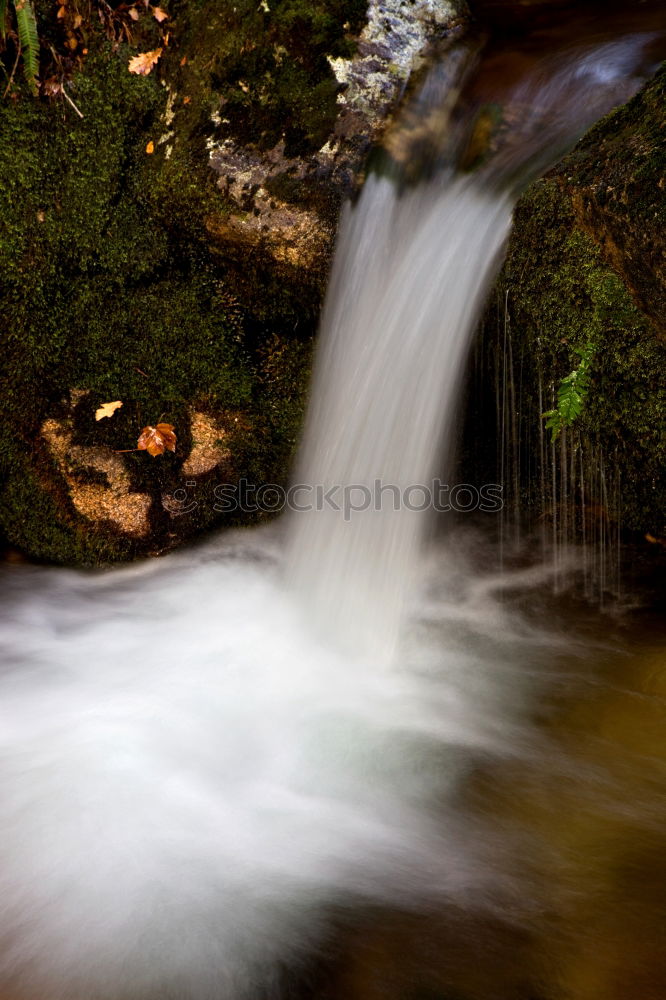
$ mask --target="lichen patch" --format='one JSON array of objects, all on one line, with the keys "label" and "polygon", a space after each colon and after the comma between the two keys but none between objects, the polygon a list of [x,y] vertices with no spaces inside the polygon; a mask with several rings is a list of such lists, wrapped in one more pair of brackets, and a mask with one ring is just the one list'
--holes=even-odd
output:
[{"label": "lichen patch", "polygon": [[223,462],[231,458],[231,451],[228,444],[228,431],[223,425],[221,421],[206,413],[199,411],[192,411],[191,419],[192,448],[189,455],[183,464],[181,472],[186,476],[198,476],[210,471],[218,466]]},{"label": "lichen patch", "polygon": [[[131,492],[131,480],[122,457],[106,446],[81,446],[72,444],[72,429],[69,419],[48,418],[42,425],[41,433],[67,484],[70,497],[78,513],[89,521],[112,521],[123,533],[136,537],[145,537],[150,528],[148,516],[152,498],[146,494]],[[88,481],[77,469],[89,469],[105,477],[106,483]]]}]

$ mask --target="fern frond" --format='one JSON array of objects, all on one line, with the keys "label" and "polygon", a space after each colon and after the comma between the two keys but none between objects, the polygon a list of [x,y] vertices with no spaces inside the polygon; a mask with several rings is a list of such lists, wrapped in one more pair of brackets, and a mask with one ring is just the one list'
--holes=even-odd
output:
[{"label": "fern frond", "polygon": [[587,343],[585,347],[574,350],[581,360],[578,367],[560,381],[557,393],[557,405],[555,409],[545,412],[541,417],[546,420],[546,429],[551,430],[553,442],[557,439],[563,428],[570,426],[581,413],[591,382],[589,371],[596,347],[593,343]]},{"label": "fern frond", "polygon": [[31,0],[15,0],[15,6],[18,36],[22,54],[24,75],[34,96],[38,93],[39,51],[39,43],[35,11]]}]

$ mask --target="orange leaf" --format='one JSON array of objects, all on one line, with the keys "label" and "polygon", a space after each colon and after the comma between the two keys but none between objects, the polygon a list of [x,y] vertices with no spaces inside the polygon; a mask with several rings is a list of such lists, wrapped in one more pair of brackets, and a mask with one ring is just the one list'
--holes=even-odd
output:
[{"label": "orange leaf", "polygon": [[148,52],[142,53],[130,59],[128,65],[129,72],[139,75],[146,75],[150,73],[152,69],[159,60],[162,53],[162,47]]},{"label": "orange leaf", "polygon": [[161,23],[163,21],[167,19],[169,15],[163,10],[159,7],[152,7],[152,13],[156,20]]},{"label": "orange leaf", "polygon": [[143,428],[138,440],[137,445],[139,450],[147,450],[150,455],[155,457],[164,453],[165,449],[175,452],[176,444],[176,438],[173,425],[165,423],[158,423],[157,427],[149,426]]},{"label": "orange leaf", "polygon": [[137,7],[130,7],[128,12],[130,17],[133,21],[135,21],[139,20],[139,13],[136,8]]},{"label": "orange leaf", "polygon": [[147,143],[145,150],[146,154],[153,154],[154,152],[154,143],[152,140]]},{"label": "orange leaf", "polygon": [[183,104],[186,105],[190,103],[191,101],[191,97],[189,96],[184,96],[183,99]]}]

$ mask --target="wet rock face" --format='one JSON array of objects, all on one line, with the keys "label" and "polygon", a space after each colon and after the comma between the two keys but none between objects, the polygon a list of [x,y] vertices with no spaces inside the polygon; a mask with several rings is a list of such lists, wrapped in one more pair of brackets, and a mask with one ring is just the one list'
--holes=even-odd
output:
[{"label": "wet rock face", "polygon": [[[144,78],[127,73],[129,56],[161,45],[160,27],[148,12],[131,25],[132,46],[111,41],[100,23],[86,24],[88,53],[68,87],[84,118],[63,101],[34,100],[26,93],[0,104],[0,323],[5,341],[6,377],[0,386],[0,538],[34,558],[61,563],[97,563],[161,552],[229,518],[215,511],[214,486],[244,477],[254,484],[285,481],[298,440],[310,367],[310,346],[325,285],[341,200],[356,188],[368,150],[383,134],[411,76],[431,48],[459,31],[463,16],[459,0],[454,0],[299,0],[174,2],[168,6],[170,42],[154,72]],[[657,168],[659,125],[655,100],[652,139],[630,118],[615,136],[598,133],[605,169],[599,180],[592,146],[568,202],[643,309],[661,301],[659,200],[663,192],[663,168]],[[161,417],[176,426],[177,450],[157,458],[131,451],[142,428]],[[56,6],[37,0],[40,28],[47,38],[57,29]],[[95,406],[113,399],[125,404],[111,419],[95,423]],[[612,174],[622,155],[635,173]],[[640,224],[631,226],[632,204],[639,207]]]},{"label": "wet rock face", "polygon": [[461,22],[461,4],[431,0],[371,0],[365,26],[356,40],[354,55],[326,57],[335,82],[336,112],[324,144],[295,156],[285,135],[268,149],[260,136],[225,135],[238,129],[225,116],[225,99],[212,119],[222,137],[209,140],[210,161],[230,212],[208,218],[207,224],[211,237],[230,248],[232,255],[266,257],[288,281],[297,269],[300,281],[320,289],[329,263],[340,201],[355,190],[368,151],[383,132],[412,72],[417,69],[431,45],[454,32]]},{"label": "wet rock face", "polygon": [[[665,242],[666,203],[664,143],[666,124],[666,67],[631,101],[600,122],[555,169],[527,190],[516,208],[506,262],[493,293],[481,330],[480,364],[471,398],[468,434],[468,474],[505,483],[505,506],[545,523],[550,537],[567,525],[568,542],[623,537],[633,540],[649,566],[664,555],[666,500],[664,415],[666,411]],[[541,414],[555,406],[561,381],[579,366],[584,350],[591,356],[590,377],[580,413],[553,443]],[[486,427],[486,447],[473,428]],[[507,414],[503,434],[501,412]]]},{"label": "wet rock face", "polygon": [[597,243],[607,263],[620,277],[640,309],[651,321],[661,337],[666,340],[666,146],[666,66],[645,89],[640,97],[618,111],[605,123],[591,132],[556,173],[557,181],[570,200],[578,223]]},{"label": "wet rock face", "polygon": [[[0,322],[5,338],[6,376],[0,385],[0,540],[36,559],[68,564],[98,563],[162,552],[212,526],[248,520],[216,511],[214,487],[244,477],[252,483],[285,482],[299,435],[310,364],[310,345],[323,295],[341,198],[353,191],[369,147],[377,139],[427,47],[455,29],[457,0],[353,0],[237,0],[233,2],[172,0],[164,26],[146,9],[109,8],[106,19],[85,21],[86,47],[67,86],[82,116],[62,99],[36,101],[21,91],[0,105]],[[177,450],[155,458],[133,451],[141,429],[162,419],[175,425]],[[39,31],[45,39],[61,37],[56,6],[37,0]],[[164,53],[148,76],[128,73],[130,56],[160,47]],[[95,408],[110,399],[124,402],[112,418],[94,421]]]}]

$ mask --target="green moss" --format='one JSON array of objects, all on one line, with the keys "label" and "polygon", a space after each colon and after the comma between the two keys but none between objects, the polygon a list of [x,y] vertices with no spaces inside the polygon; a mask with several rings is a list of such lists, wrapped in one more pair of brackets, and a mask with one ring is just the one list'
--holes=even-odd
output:
[{"label": "green moss", "polygon": [[[7,374],[0,388],[0,529],[8,542],[39,558],[64,563],[99,563],[170,545],[173,534],[193,533],[217,520],[210,503],[189,520],[168,521],[158,497],[182,486],[180,468],[190,445],[190,406],[243,415],[230,443],[239,472],[258,482],[284,479],[300,430],[309,362],[308,339],[314,328],[323,279],[315,278],[309,291],[261,258],[249,260],[243,247],[236,252],[218,231],[229,209],[207,164],[212,113],[220,113],[219,132],[266,149],[284,138],[288,155],[318,148],[329,135],[337,114],[338,86],[327,57],[349,55],[365,17],[366,0],[237,0],[164,0],[169,19],[162,27],[140,4],[137,22],[123,5],[103,5],[94,11],[72,0],[61,18],[51,0],[35,0],[42,46],[41,79],[63,80],[82,117],[62,98],[33,100],[18,86],[0,108],[0,314]],[[153,495],[150,539],[131,543],[110,524],[90,527],[73,508],[65,484],[39,432],[45,417],[72,415],[67,400],[72,389],[87,391],[74,408],[72,444],[131,449],[142,426],[163,419],[177,425],[178,450],[157,460],[129,452],[124,459],[134,490]],[[281,194],[306,203],[328,197],[286,175],[274,181]],[[146,78],[128,73],[130,56],[162,45],[160,65]],[[115,398],[125,403],[112,420],[94,421],[95,406]],[[79,471],[88,484],[103,475],[84,468]],[[13,53],[8,49],[0,58],[11,68]],[[322,207],[335,214],[337,200]],[[246,316],[242,300],[253,304]]]},{"label": "green moss", "polygon": [[352,36],[360,30],[366,16],[366,0],[266,0],[236,0],[234,4],[210,0],[197,4],[182,0],[173,5],[175,38],[181,49],[189,53],[188,61],[180,70],[179,87],[188,93],[201,92],[212,96],[223,120],[223,133],[246,143],[269,149],[284,138],[287,155],[302,154],[320,147],[330,135],[338,112],[336,99],[339,87],[326,56],[349,56],[353,50]]},{"label": "green moss", "polygon": [[312,343],[291,340],[275,335],[263,349],[263,362],[261,370],[262,403],[261,411],[267,424],[269,434],[278,458],[277,468],[283,471],[279,481],[284,481],[301,434],[307,389],[310,383],[312,358]]},{"label": "green moss", "polygon": [[[185,405],[203,399],[223,409],[248,406],[252,392],[252,364],[241,342],[239,323],[206,244],[202,215],[216,194],[214,185],[192,169],[185,154],[167,161],[163,148],[151,157],[145,153],[146,137],[164,133],[165,91],[154,77],[133,76],[127,72],[128,50],[115,54],[107,42],[97,39],[84,67],[70,88],[84,116],[81,120],[66,103],[22,100],[0,104],[0,174],[2,229],[0,233],[0,312],[7,374],[0,393],[0,463],[4,484],[0,492],[0,520],[9,541],[36,556],[61,562],[91,562],[128,555],[128,543],[109,532],[82,533],[66,498],[45,492],[39,468],[47,482],[50,460],[37,436],[43,419],[72,388],[90,390],[89,418],[76,421],[76,443],[106,443],[115,448],[132,448],[143,424],[178,418],[184,444],[188,433]],[[125,400],[122,416],[94,425],[93,404],[110,399]],[[146,488],[145,476],[161,475],[167,483],[174,474],[168,463],[144,463],[135,488]]]},{"label": "green moss", "polygon": [[[554,387],[577,364],[575,350],[591,343],[597,345],[590,371],[591,385],[575,428],[586,454],[600,448],[614,474],[619,476],[620,494],[613,500],[619,509],[607,513],[620,518],[624,528],[662,534],[665,503],[663,472],[666,460],[664,417],[666,410],[666,345],[660,341],[649,319],[639,310],[624,283],[605,261],[598,245],[578,227],[569,199],[554,176],[536,183],[521,200],[515,215],[515,226],[505,265],[496,290],[497,300],[506,305],[513,356],[514,397],[523,452],[523,501],[538,506],[538,474],[535,455],[539,438],[540,409],[537,389],[540,381],[544,392],[542,409],[550,409]],[[494,314],[486,319],[486,336],[490,343],[501,345]],[[499,349],[494,363],[503,364]],[[498,324],[506,322],[502,309]]]},{"label": "green moss", "polygon": [[602,247],[606,259],[621,277],[639,306],[661,332],[666,336],[666,273],[663,266],[663,236],[666,225],[666,201],[664,191],[666,172],[666,145],[663,138],[666,125],[666,63],[651,82],[630,102],[610,115],[590,132],[561,166],[558,172],[560,183],[576,193],[576,212],[580,222]]}]

